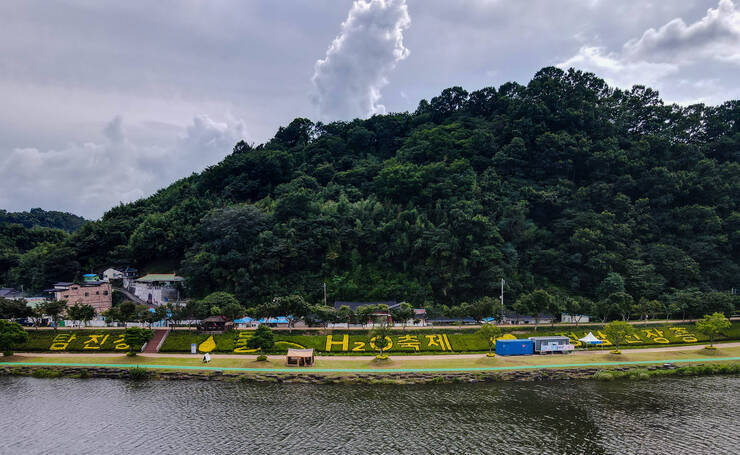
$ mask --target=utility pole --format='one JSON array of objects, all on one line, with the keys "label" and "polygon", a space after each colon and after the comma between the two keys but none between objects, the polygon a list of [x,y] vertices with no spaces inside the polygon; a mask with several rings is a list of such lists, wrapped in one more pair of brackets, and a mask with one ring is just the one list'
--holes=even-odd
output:
[{"label": "utility pole", "polygon": [[326,284],[324,281],[323,286],[323,296],[324,306],[327,306],[327,297],[326,288]]},{"label": "utility pole", "polygon": [[501,304],[501,321],[500,321],[503,325],[504,313],[504,287],[505,281],[502,277],[501,282],[501,292],[500,296]]}]

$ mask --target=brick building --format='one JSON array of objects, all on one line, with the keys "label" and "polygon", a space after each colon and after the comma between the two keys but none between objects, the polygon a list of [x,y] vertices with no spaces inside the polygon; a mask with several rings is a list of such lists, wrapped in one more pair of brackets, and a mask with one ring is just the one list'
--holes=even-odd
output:
[{"label": "brick building", "polygon": [[64,282],[55,284],[53,292],[56,300],[67,300],[67,306],[72,306],[78,303],[92,306],[98,315],[112,307],[112,289],[110,283],[101,281],[88,281],[81,284]]}]

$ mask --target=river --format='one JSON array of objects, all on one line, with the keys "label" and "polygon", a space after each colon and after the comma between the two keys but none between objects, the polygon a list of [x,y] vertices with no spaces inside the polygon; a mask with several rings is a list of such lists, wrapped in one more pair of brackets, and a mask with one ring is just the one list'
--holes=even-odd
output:
[{"label": "river", "polygon": [[0,454],[200,454],[225,453],[274,454],[501,454],[737,454],[740,449],[740,377],[667,378],[636,382],[566,381],[562,382],[395,386],[363,385],[251,384],[189,381],[177,382],[159,381],[139,382],[99,379],[38,379],[27,377],[0,377]]}]

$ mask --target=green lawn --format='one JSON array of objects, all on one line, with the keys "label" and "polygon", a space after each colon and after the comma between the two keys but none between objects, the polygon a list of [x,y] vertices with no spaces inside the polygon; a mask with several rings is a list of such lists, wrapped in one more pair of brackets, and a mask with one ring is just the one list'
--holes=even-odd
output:
[{"label": "green lawn", "polygon": [[[390,360],[379,362],[372,358],[362,359],[354,359],[346,357],[329,357],[317,358],[315,368],[338,369],[373,369],[381,372],[388,369],[512,367],[525,367],[569,364],[573,365],[606,362],[651,361],[655,360],[680,363],[682,359],[704,358],[708,361],[718,358],[740,357],[740,347],[720,347],[713,351],[700,348],[693,350],[654,352],[643,352],[635,350],[616,355],[603,352],[596,352],[584,354],[556,355],[514,356],[489,358],[484,355],[472,358],[456,358],[448,356],[430,359],[411,356],[391,356]],[[127,357],[123,355],[112,356],[34,357],[30,354],[26,356],[16,356],[1,359],[5,361],[28,362],[81,363],[89,364],[142,365],[201,366],[200,356],[184,357]],[[244,358],[220,358],[215,354],[212,361],[206,366],[216,368],[285,368],[284,359],[271,359],[265,362],[257,362],[252,355]],[[294,369],[298,372],[312,373],[312,368]]]}]

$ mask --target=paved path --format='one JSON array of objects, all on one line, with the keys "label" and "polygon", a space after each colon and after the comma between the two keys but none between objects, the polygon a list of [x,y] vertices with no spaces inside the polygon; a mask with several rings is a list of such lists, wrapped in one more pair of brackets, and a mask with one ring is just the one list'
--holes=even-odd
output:
[{"label": "paved path", "polygon": [[[575,364],[529,365],[490,367],[433,368],[389,368],[381,369],[359,368],[309,368],[305,369],[291,368],[250,368],[228,367],[188,366],[143,364],[133,365],[43,362],[0,362],[4,366],[46,366],[87,367],[118,368],[127,369],[136,366],[148,369],[156,369],[241,372],[256,373],[305,373],[309,374],[320,373],[377,373],[381,374],[394,373],[425,373],[464,372],[477,371],[484,372],[514,370],[565,368],[576,368],[607,366],[642,365],[659,364],[666,363],[666,360],[648,360],[641,361],[602,362]],[[725,361],[740,361],[740,357],[724,357],[720,358],[707,358],[670,360],[669,363],[689,363]]]},{"label": "paved path", "polygon": [[[63,357],[67,358],[82,357],[123,357],[125,353],[68,353],[16,353],[17,356],[30,357]],[[394,355],[406,359],[432,360],[480,358],[484,353],[468,354],[424,355]],[[627,350],[621,352],[658,352],[695,350],[707,346],[707,344],[688,345],[646,348],[639,348]],[[193,358],[200,358],[203,354],[165,353],[142,353],[138,355],[142,357]],[[257,355],[211,353],[212,359],[254,359]],[[319,359],[344,360],[369,360],[372,355],[354,356],[336,355],[338,356],[315,356]],[[575,351],[575,355],[595,355],[607,352],[606,350]],[[715,344],[719,347],[740,347],[740,342]],[[269,360],[284,360],[285,355],[268,355]]]}]

